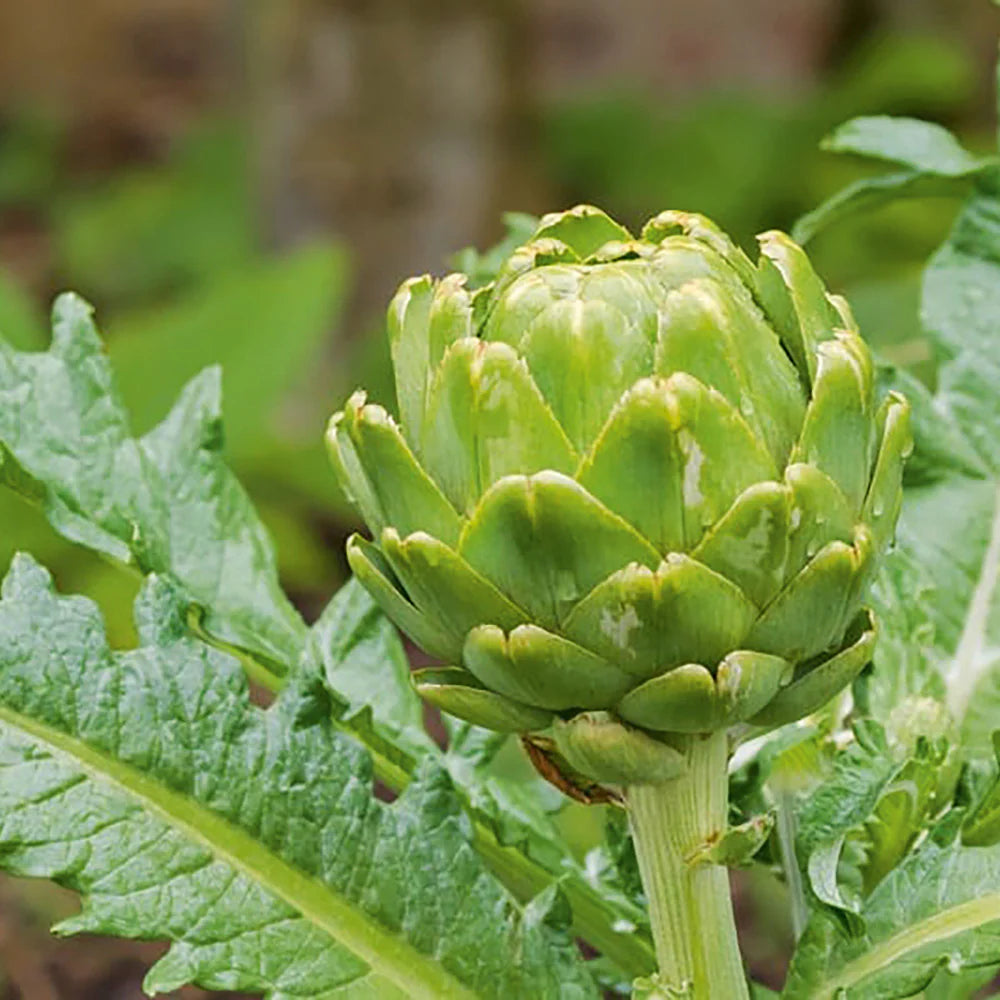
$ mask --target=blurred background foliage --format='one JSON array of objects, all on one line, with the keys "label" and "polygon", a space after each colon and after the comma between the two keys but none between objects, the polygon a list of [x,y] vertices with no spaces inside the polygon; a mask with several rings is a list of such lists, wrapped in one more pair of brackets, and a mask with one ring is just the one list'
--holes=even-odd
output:
[{"label": "blurred background foliage", "polygon": [[[328,470],[320,439],[326,417],[357,384],[385,402],[393,395],[381,314],[395,286],[410,273],[481,266],[466,246],[488,247],[504,235],[503,212],[514,232],[525,232],[525,215],[590,200],[632,225],[667,206],[708,213],[752,252],[755,232],[782,227],[870,168],[822,153],[819,141],[837,124],[857,114],[905,114],[941,121],[979,150],[993,131],[992,78],[1000,15],[986,0],[707,0],[619,0],[203,0],[91,0],[87,5],[38,0],[0,5],[0,333],[22,349],[46,344],[48,304],[56,291],[73,287],[95,304],[137,432],[158,422],[185,381],[207,364],[223,365],[227,451],[276,539],[284,582],[308,618],[313,618],[345,576],[342,542],[355,523]],[[955,204],[922,200],[850,220],[815,242],[814,257],[830,286],[849,295],[867,336],[889,357],[932,379],[917,319],[918,269],[948,229]],[[87,949],[46,945],[39,929],[66,901],[4,882],[0,886],[0,996],[33,1000],[138,997],[142,954],[108,943],[103,966]],[[20,547],[54,568],[60,586],[101,600],[116,644],[132,641],[127,609],[137,581],[55,536],[37,513],[9,494],[0,494],[0,564]],[[744,881],[739,903],[749,953],[762,976],[781,963],[788,937],[774,885],[757,877]],[[594,841],[600,813],[569,811],[566,830],[583,853]],[[25,940],[44,957],[25,964]]]}]

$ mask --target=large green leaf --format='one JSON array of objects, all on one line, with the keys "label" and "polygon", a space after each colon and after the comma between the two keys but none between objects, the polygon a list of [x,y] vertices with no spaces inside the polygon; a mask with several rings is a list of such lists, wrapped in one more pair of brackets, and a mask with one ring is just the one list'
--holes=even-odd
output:
[{"label": "large green leaf", "polygon": [[487,872],[472,849],[456,798],[440,769],[426,767],[397,803],[387,807],[373,797],[370,759],[331,727],[325,694],[316,684],[292,685],[266,712],[250,705],[244,676],[235,661],[187,636],[184,595],[165,579],[151,577],[135,609],[141,648],[119,655],[108,650],[96,608],[86,599],[57,597],[45,572],[27,557],[17,558],[3,586],[0,613],[0,864],[13,873],[54,878],[84,894],[84,910],[58,926],[61,933],[85,931],[170,940],[172,947],[147,976],[146,989],[165,992],[190,981],[214,989],[243,989],[281,1000],[297,997],[596,997],[596,990],[571,940],[559,930],[560,904],[551,894],[522,909]]},{"label": "large green leaf", "polygon": [[936,596],[934,585],[911,552],[897,548],[886,556],[882,569],[872,588],[871,599],[878,608],[880,632],[874,655],[874,666],[857,684],[856,692],[866,712],[885,722],[905,704],[917,704],[918,700],[927,698],[944,701],[944,680],[934,665],[938,653],[934,647],[935,632],[932,622],[932,604]]},{"label": "large green leaf", "polygon": [[824,913],[815,914],[800,941],[782,996],[788,1000],[894,1000],[911,997],[933,981],[941,968],[956,974],[981,966],[995,965],[1000,959],[1000,848],[966,848],[950,844],[943,846],[930,841],[895,870],[871,893],[864,910],[865,924],[862,932],[848,930],[844,923]]},{"label": "large green leaf", "polygon": [[562,814],[567,804],[566,798],[538,776],[509,737],[450,719],[443,719],[450,735],[444,765],[462,794],[475,821],[476,846],[490,865],[517,894],[525,898],[539,891],[539,871],[556,880],[572,907],[574,932],[597,949],[624,982],[654,971],[655,961],[645,908],[626,890],[624,877],[607,862],[602,848],[594,847],[582,864],[567,842]]},{"label": "large green leaf", "polygon": [[1000,435],[1000,249],[1000,170],[995,157],[972,156],[940,127],[905,119],[864,119],[849,123],[836,132],[830,147],[898,162],[917,177],[959,179],[973,190],[950,235],[925,269],[921,298],[921,321],[934,352],[936,384],[933,394],[901,374],[893,380],[913,398],[916,448],[898,532],[898,552],[888,563],[873,595],[884,626],[869,706],[885,722],[901,698],[929,695],[943,698],[971,751],[986,756],[1000,701],[1000,587],[1000,455],[994,445]]},{"label": "large green leaf", "polygon": [[[981,768],[1000,714],[1000,463],[995,445],[1000,429],[1000,174],[995,157],[972,157],[939,128],[908,121],[867,121],[846,126],[837,143],[846,149],[900,162],[917,182],[959,182],[972,191],[949,237],[924,270],[920,318],[933,352],[934,392],[898,371],[889,377],[913,399],[916,452],[909,474],[895,552],[887,559],[871,596],[883,626],[874,672],[857,685],[858,704],[886,725],[890,740],[852,770],[848,754],[838,769],[845,795],[826,785],[805,810],[805,831],[826,801],[830,829],[813,826],[808,859],[801,858],[825,902],[853,911],[850,921],[817,910],[795,955],[785,995],[795,998],[904,998],[933,983],[931,996],[963,995],[941,979],[941,968],[977,979],[969,970],[1000,962],[1000,860],[988,829],[968,834],[980,847],[957,845],[958,811],[944,818],[951,834],[925,834],[928,817],[950,804],[962,760]],[[958,731],[960,740],[931,776],[930,741],[950,739]],[[880,864],[877,881],[865,872],[880,852],[902,862],[888,874]],[[839,211],[835,202],[805,225],[833,222]],[[904,191],[890,174],[882,188],[889,200]]]},{"label": "large green leaf", "polygon": [[922,489],[909,491],[900,530],[901,544],[937,584],[931,610],[938,648],[943,655],[948,707],[963,727],[965,740],[986,754],[1000,699],[1000,673],[995,650],[1000,638],[1000,463],[995,445],[1000,428],[1000,337],[1000,200],[997,174],[982,180],[957,221],[952,236],[933,258],[925,275],[921,318],[940,355],[935,405],[963,430],[967,441],[989,473],[982,481],[951,477]]},{"label": "large green leaf", "polygon": [[798,811],[796,853],[816,897],[827,905],[853,914],[863,913],[865,898],[904,857],[912,844],[930,822],[941,756],[923,739],[910,755],[891,751],[882,727],[870,722],[855,725],[855,742],[834,756],[832,770],[818,789],[803,797]]},{"label": "large green leaf", "polygon": [[190,600],[204,610],[206,628],[224,640],[262,656],[278,672],[297,660],[306,629],[279,587],[271,543],[242,488],[224,463],[222,451],[220,372],[209,368],[191,381],[165,420],[141,439],[134,438],[88,306],[75,295],[64,295],[55,303],[53,345],[44,353],[20,352],[0,342],[0,444],[5,450],[1,479],[42,505],[51,523],[61,534],[144,572],[168,572],[183,585]]},{"label": "large green leaf", "polygon": [[[8,460],[0,466],[0,479],[41,504],[51,523],[64,535],[140,570],[171,576],[201,611],[188,620],[200,635],[236,654],[255,679],[276,690],[291,668],[322,681],[330,693],[330,710],[337,723],[369,748],[379,778],[395,791],[404,789],[427,756],[442,764],[439,750],[422,730],[422,709],[410,685],[401,642],[357,585],[349,584],[308,632],[277,585],[271,546],[247,498],[223,462],[216,370],[197,376],[163,424],[141,439],[132,438],[111,370],[85,304],[70,295],[57,303],[55,343],[48,353],[31,354],[0,347],[0,403],[0,428],[0,444],[9,447]],[[517,788],[483,764],[462,764],[451,754],[446,760],[474,822],[475,847],[520,899],[530,899],[561,878],[572,905],[574,931],[616,962],[628,978],[650,971],[653,953],[647,937],[629,933],[637,913],[621,899],[596,888],[558,835],[537,796],[537,787]]]}]

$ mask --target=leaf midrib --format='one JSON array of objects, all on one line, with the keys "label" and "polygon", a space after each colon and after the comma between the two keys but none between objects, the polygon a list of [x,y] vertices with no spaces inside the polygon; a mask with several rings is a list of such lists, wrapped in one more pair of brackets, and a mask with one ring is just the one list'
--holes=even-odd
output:
[{"label": "leaf midrib", "polygon": [[849,989],[914,950],[980,927],[984,924],[1000,919],[1000,892],[977,898],[945,909],[890,937],[868,950],[865,954],[842,967],[838,974],[812,995],[812,1000],[835,1000],[839,991]]},{"label": "leaf midrib", "polygon": [[475,1000],[477,994],[453,978],[442,966],[381,925],[339,893],[280,858],[246,832],[207,809],[195,799],[176,792],[129,765],[100,752],[77,739],[0,704],[0,721],[42,744],[57,757],[65,758],[99,783],[110,785],[138,802],[145,809],[286,903],[365,963],[378,975],[394,985],[403,995],[426,1000]]},{"label": "leaf midrib", "polygon": [[993,598],[1000,578],[1000,484],[995,491],[990,535],[951,666],[947,674],[947,705],[952,718],[961,726],[985,666],[982,657]]}]

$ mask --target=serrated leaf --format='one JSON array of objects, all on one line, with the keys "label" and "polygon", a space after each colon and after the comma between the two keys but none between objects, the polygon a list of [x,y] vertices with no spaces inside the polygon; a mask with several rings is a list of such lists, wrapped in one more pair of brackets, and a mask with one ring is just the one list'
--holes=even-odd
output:
[{"label": "serrated leaf", "polygon": [[[642,910],[629,900],[614,878],[597,878],[573,856],[553,819],[566,800],[525,765],[512,775],[509,760],[498,765],[494,760],[506,737],[445,718],[449,733],[448,752],[441,754],[422,728],[422,709],[410,683],[404,650],[399,638],[358,583],[351,582],[339,592],[311,630],[300,669],[309,676],[319,673],[330,692],[333,712],[373,755],[379,776],[393,788],[404,788],[423,759],[430,757],[447,770],[473,823],[475,848],[506,885],[522,899],[531,898],[557,879],[572,907],[574,933],[587,940],[630,978],[654,967],[653,951],[647,936],[632,932],[644,919]],[[523,760],[519,748],[514,757]]]},{"label": "serrated leaf", "polygon": [[628,890],[625,880],[596,847],[582,864],[569,850],[556,814],[566,805],[567,799],[528,767],[519,747],[515,756],[521,767],[511,768],[511,753],[498,753],[507,738],[470,725],[447,720],[450,737],[444,765],[466,797],[477,824],[475,846],[497,872],[506,870],[517,878],[524,867],[510,864],[512,850],[559,879],[560,888],[572,906],[574,932],[588,941],[627,980],[656,968],[645,909]]},{"label": "serrated leaf", "polygon": [[220,638],[260,656],[279,674],[297,660],[306,628],[279,587],[272,545],[248,498],[222,459],[220,374],[209,368],[190,382],[165,420],[142,438],[134,438],[88,305],[74,295],[64,295],[55,303],[53,346],[45,353],[20,352],[0,342],[0,441],[24,472],[45,486],[41,504],[54,528],[63,535],[146,572],[168,572],[183,585],[190,600],[205,610],[205,627]]},{"label": "serrated leaf", "polygon": [[921,1000],[966,1000],[970,997],[980,997],[984,1000],[997,1000],[997,994],[994,990],[987,994],[980,993],[994,981],[998,971],[997,966],[988,966],[966,970],[962,970],[957,973],[950,972],[946,963],[935,978],[923,991]]},{"label": "serrated leaf", "polygon": [[371,748],[380,737],[387,757],[398,757],[399,750],[410,756],[409,760],[400,760],[403,770],[412,770],[415,762],[429,754],[437,756],[437,746],[424,729],[422,703],[410,682],[410,666],[396,632],[364,588],[353,578],[341,588],[310,630],[302,657],[302,673],[319,668],[330,695],[344,703],[336,706],[337,716],[353,721],[352,731],[364,726],[366,716],[373,731],[365,742]]},{"label": "serrated leaf", "polygon": [[856,741],[834,756],[832,773],[802,804],[797,817],[797,854],[817,898],[827,905],[853,913],[861,913],[864,900],[905,855],[920,833],[930,824],[941,755],[923,741],[910,756],[895,760],[881,727],[871,722],[856,727]]},{"label": "serrated leaf", "polygon": [[932,605],[936,597],[934,584],[911,551],[898,548],[884,556],[882,569],[872,587],[871,598],[878,610],[878,619],[881,631],[875,647],[873,667],[857,684],[865,713],[887,723],[898,708],[913,699],[928,698],[943,701],[945,687],[942,676],[934,667],[940,653],[934,649],[935,634]]},{"label": "serrated leaf", "polygon": [[169,940],[172,948],[147,976],[146,989],[163,992],[192,981],[211,989],[243,989],[277,1000],[299,997],[595,997],[596,991],[570,940],[551,925],[564,920],[552,895],[523,910],[484,870],[470,846],[458,803],[442,771],[428,766],[392,807],[375,800],[368,756],[332,729],[325,699],[315,685],[292,685],[267,712],[250,705],[244,676],[235,661],[186,636],[183,595],[164,579],[151,578],[136,607],[141,648],[125,654],[110,653],[92,602],[54,595],[48,575],[27,557],[18,557],[3,587],[0,614],[0,865],[15,873],[51,877],[84,893],[84,910],[59,926],[62,933],[90,931]]},{"label": "serrated leaf", "polygon": [[933,258],[925,274],[922,320],[941,352],[936,403],[960,428],[988,471],[988,479],[977,481],[952,478],[908,496],[900,529],[901,540],[938,584],[932,608],[938,647],[942,648],[948,708],[963,725],[964,741],[980,753],[987,754],[996,706],[1000,703],[996,650],[1000,637],[1000,503],[1000,464],[993,444],[1000,429],[1000,400],[995,389],[1000,371],[1000,358],[995,333],[1000,314],[1000,200],[996,179],[983,179],[957,222],[950,239]]},{"label": "serrated leaf", "polygon": [[901,1000],[919,993],[942,969],[957,972],[1000,962],[1000,848],[966,848],[929,841],[888,876],[869,897],[862,912],[864,930],[853,934],[841,923],[822,912],[814,915],[799,943],[782,996],[786,1000]]},{"label": "serrated leaf", "polygon": [[[405,660],[397,635],[345,591],[309,633],[278,588],[271,546],[245,494],[223,462],[217,372],[211,370],[191,383],[167,420],[143,439],[132,438],[108,362],[85,304],[74,296],[59,300],[56,344],[47,353],[31,354],[0,346],[0,450],[11,437],[15,443],[0,465],[0,479],[36,501],[63,535],[142,569],[173,576],[199,606],[188,624],[240,657],[249,673],[274,689],[288,667],[331,687],[328,708],[341,726],[363,742],[373,755],[379,777],[397,792],[405,788],[425,756],[437,753],[418,725],[419,710],[403,668]],[[573,905],[575,932],[601,948],[631,976],[649,970],[652,952],[648,940],[614,930],[622,907],[590,884],[559,838],[534,836],[526,803],[512,819],[503,790],[493,789],[485,806],[474,774],[466,774],[462,794],[472,801],[477,850],[521,900],[531,898],[562,876]],[[517,837],[503,833],[510,824],[519,829]]]},{"label": "serrated leaf", "polygon": [[915,450],[904,466],[904,485],[926,485],[951,475],[979,478],[988,475],[988,468],[972,446],[955,417],[926,386],[906,370],[883,364],[877,372],[881,398],[890,391],[896,391],[905,397],[910,405],[911,426]]},{"label": "serrated leaf", "polygon": [[[962,743],[972,754],[986,756],[1000,698],[1000,501],[1000,461],[995,446],[1000,430],[1000,351],[996,331],[1000,318],[1000,172],[995,159],[970,155],[938,127],[905,121],[867,121],[844,127],[835,144],[837,148],[877,155],[916,169],[920,177],[968,181],[973,189],[946,243],[934,254],[924,274],[920,318],[937,357],[936,390],[933,394],[900,375],[914,399],[916,449],[897,533],[900,562],[921,577],[915,585],[925,622],[912,621],[914,608],[900,614],[900,602],[913,604],[914,585],[887,562],[874,594],[875,610],[884,621],[882,647],[878,654],[881,678],[872,682],[870,706],[887,723],[892,701],[890,676],[901,682],[906,694],[942,696],[962,731]],[[922,648],[923,668],[913,658],[914,638]]]},{"label": "serrated leaf", "polygon": [[[992,780],[978,800],[974,802],[962,824],[961,837],[963,844],[970,846],[990,846],[1000,843],[1000,777],[995,768]],[[1000,731],[994,731],[993,736],[993,749],[1000,764]]]}]

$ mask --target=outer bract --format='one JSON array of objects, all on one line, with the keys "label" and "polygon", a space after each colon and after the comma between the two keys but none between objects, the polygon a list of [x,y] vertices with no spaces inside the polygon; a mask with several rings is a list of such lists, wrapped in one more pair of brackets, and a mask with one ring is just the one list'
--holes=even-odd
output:
[{"label": "outer bract", "polygon": [[709,733],[742,721],[772,726],[813,712],[850,681],[870,659],[876,626],[861,602],[879,555],[891,540],[901,501],[901,468],[910,447],[907,403],[897,395],[875,400],[872,361],[843,300],[827,294],[803,251],[781,232],[764,233],[756,266],[707,218],[667,211],[648,222],[638,240],[595,207],[582,206],[543,218],[532,240],[509,256],[494,283],[472,292],[462,275],[407,280],[389,307],[389,329],[400,411],[399,423],[358,391],[331,422],[328,438],[338,477],[370,529],[373,542],[354,535],[347,550],[353,571],[399,627],[445,666],[416,675],[422,695],[452,714],[493,729],[527,732],[551,726],[572,765],[603,780],[661,780],[676,757],[670,734]]}]

